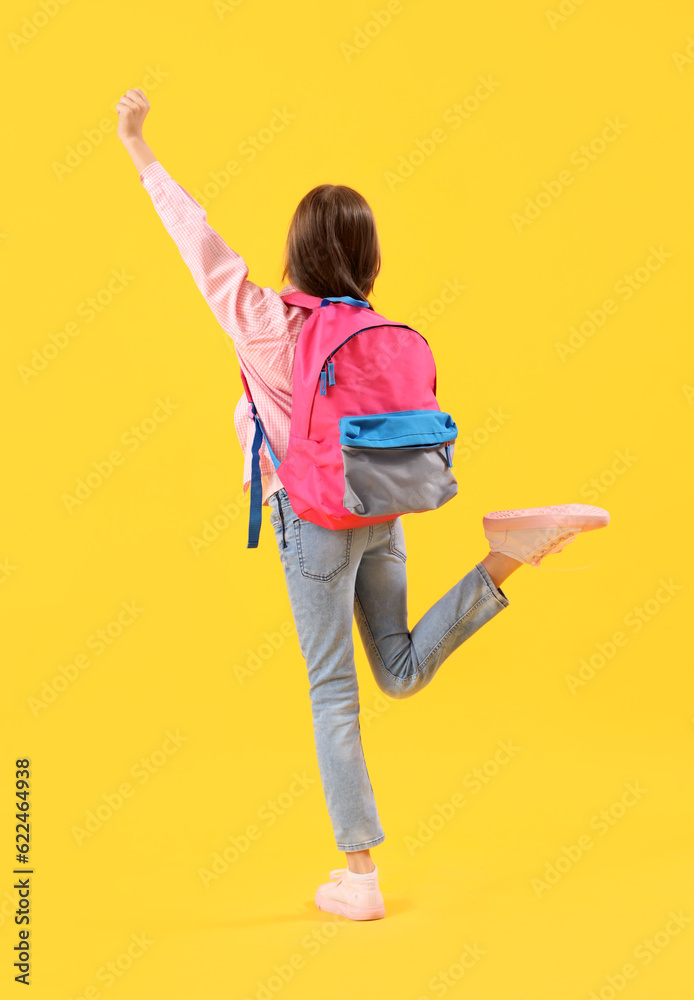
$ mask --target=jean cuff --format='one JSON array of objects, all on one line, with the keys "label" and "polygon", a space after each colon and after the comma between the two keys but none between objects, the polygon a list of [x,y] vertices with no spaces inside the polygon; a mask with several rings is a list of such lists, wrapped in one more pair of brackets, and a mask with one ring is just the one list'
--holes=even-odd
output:
[{"label": "jean cuff", "polygon": [[385,839],[385,834],[381,834],[381,835],[367,842],[360,844],[343,844],[337,843],[337,849],[341,852],[352,852],[370,849],[383,843]]}]

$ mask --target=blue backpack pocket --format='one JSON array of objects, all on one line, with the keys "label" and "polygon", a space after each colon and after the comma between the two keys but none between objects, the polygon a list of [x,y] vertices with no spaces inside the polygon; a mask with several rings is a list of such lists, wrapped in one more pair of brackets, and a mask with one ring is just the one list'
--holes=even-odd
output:
[{"label": "blue backpack pocket", "polygon": [[453,444],[459,431],[449,413],[426,409],[348,416],[338,419],[345,481],[344,507],[352,513],[366,517],[397,515],[436,509],[458,494],[457,482],[451,471]]}]

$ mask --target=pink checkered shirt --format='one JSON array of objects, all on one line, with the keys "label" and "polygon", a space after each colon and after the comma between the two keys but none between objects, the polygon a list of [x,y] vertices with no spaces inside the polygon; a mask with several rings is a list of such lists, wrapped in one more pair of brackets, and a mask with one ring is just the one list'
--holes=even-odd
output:
[{"label": "pink checkered shirt", "polygon": [[[206,210],[179,184],[175,181],[157,160],[143,168],[140,179],[167,231],[173,238],[198,287],[221,326],[231,338],[268,438],[279,461],[287,457],[292,399],[292,377],[295,347],[301,327],[311,313],[311,308],[286,304],[280,296],[296,290],[292,285],[285,286],[280,293],[268,287],[260,287],[247,279],[248,268],[242,257],[230,248],[207,222]],[[251,477],[251,446],[256,423],[249,417],[247,399],[244,392],[235,407],[234,424],[244,454],[243,491],[248,491]],[[267,497],[282,487],[263,441],[260,451],[263,505],[267,502]]]}]

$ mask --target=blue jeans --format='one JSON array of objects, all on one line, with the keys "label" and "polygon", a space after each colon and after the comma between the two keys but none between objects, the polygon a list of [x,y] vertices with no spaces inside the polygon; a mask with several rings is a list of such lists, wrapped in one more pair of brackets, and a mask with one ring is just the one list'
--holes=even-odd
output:
[{"label": "blue jeans", "polygon": [[352,626],[354,616],[376,682],[382,691],[394,699],[410,697],[429,683],[447,657],[482,626],[509,604],[507,596],[494,583],[480,562],[430,608],[412,630],[408,630],[405,538],[400,518],[355,528],[331,530],[301,519],[294,513],[284,488],[267,498],[300,647],[307,666],[319,774],[339,851],[353,851],[375,847],[385,839],[363,753],[359,720],[359,693],[354,657]]}]

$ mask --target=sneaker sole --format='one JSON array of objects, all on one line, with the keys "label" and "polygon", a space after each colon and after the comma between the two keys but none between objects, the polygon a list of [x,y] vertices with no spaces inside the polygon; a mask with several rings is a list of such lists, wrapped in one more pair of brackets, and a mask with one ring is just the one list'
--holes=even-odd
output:
[{"label": "sneaker sole", "polygon": [[586,531],[606,526],[610,521],[610,516],[607,510],[596,506],[579,504],[565,504],[543,507],[495,511],[483,516],[483,528],[494,531],[529,529],[552,527],[568,528],[576,527]]},{"label": "sneaker sole", "polygon": [[377,907],[354,907],[336,900],[325,897],[316,892],[315,899],[315,904],[319,910],[333,913],[353,919],[358,920],[365,920],[383,918],[385,915],[385,906]]}]

